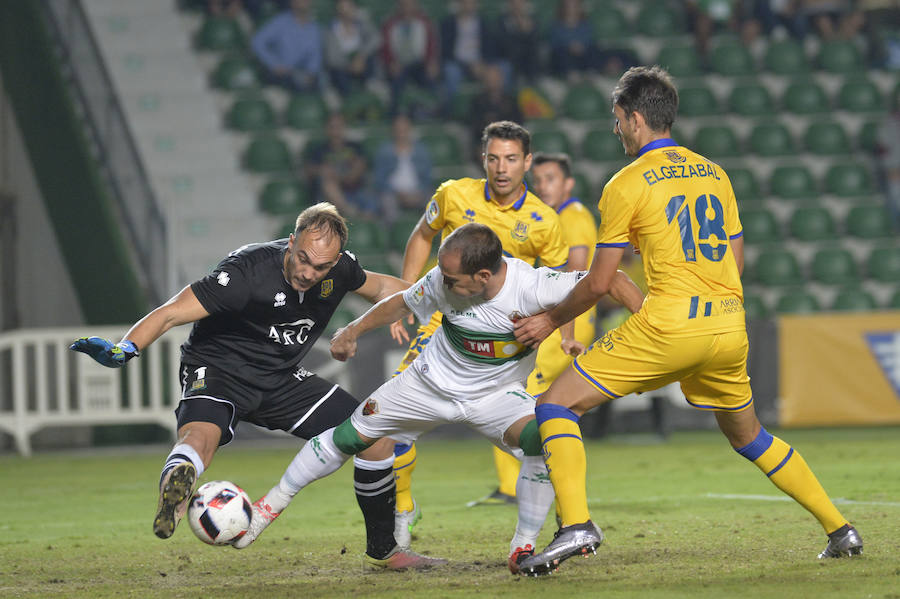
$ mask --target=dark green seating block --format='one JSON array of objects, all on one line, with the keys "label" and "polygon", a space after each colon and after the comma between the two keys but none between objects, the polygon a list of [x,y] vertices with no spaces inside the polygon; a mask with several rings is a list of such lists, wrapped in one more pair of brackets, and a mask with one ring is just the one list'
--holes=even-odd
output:
[{"label": "dark green seating block", "polygon": [[839,291],[831,305],[831,309],[837,311],[869,311],[877,308],[877,304],[874,298],[870,293],[863,289],[858,287],[849,287]]},{"label": "dark green seating block", "polygon": [[854,237],[866,239],[873,239],[890,236],[891,232],[890,219],[887,209],[882,205],[862,205],[852,207],[845,218],[847,233]]},{"label": "dark green seating block", "polygon": [[267,182],[260,194],[260,209],[267,214],[280,215],[298,215],[310,202],[309,194],[305,185],[294,179],[278,179]]},{"label": "dark green seating block", "polygon": [[378,123],[384,120],[386,116],[386,109],[383,101],[379,96],[367,90],[363,90],[351,94],[344,98],[340,110],[350,124],[363,123]]},{"label": "dark green seating block", "polygon": [[749,143],[750,149],[755,153],[765,157],[782,156],[793,154],[795,151],[794,144],[789,130],[782,124],[775,122],[764,122],[753,127],[750,134]]},{"label": "dark green seating block", "polygon": [[411,234],[418,224],[422,214],[417,212],[406,212],[400,214],[390,227],[388,242],[389,248],[400,252],[405,251],[405,248]]},{"label": "dark green seating block", "polygon": [[777,313],[784,314],[804,314],[818,312],[820,309],[820,304],[816,297],[804,289],[794,289],[785,292],[778,298],[775,309]]},{"label": "dark green seating block", "polygon": [[[591,11],[590,20],[593,26],[594,34],[598,40],[613,40],[629,36],[632,30],[629,22],[621,10],[614,6],[605,6],[600,10],[595,10]],[[481,5],[483,6],[487,4],[501,5],[501,2],[488,2]]]},{"label": "dark green seating block", "polygon": [[571,154],[571,147],[568,138],[562,130],[546,129],[532,132],[532,137],[531,146],[532,152],[563,153]]},{"label": "dark green seating block", "polygon": [[211,74],[211,82],[213,87],[229,91],[248,90],[257,89],[260,85],[258,74],[252,62],[243,55],[236,54],[223,57]]},{"label": "dark green seating block", "polygon": [[808,198],[814,196],[816,192],[813,176],[805,166],[797,165],[784,165],[775,168],[770,179],[770,186],[772,194],[779,197],[790,199]]},{"label": "dark green seating block", "polygon": [[274,135],[260,135],[252,140],[246,149],[243,158],[244,167],[253,172],[262,173],[273,173],[290,171],[292,166],[291,153],[286,143],[280,138]]},{"label": "dark green seating block", "polygon": [[250,132],[269,130],[275,127],[277,123],[274,111],[266,99],[260,96],[237,98],[226,114],[226,123],[229,128],[238,131],[252,131]]},{"label": "dark green seating block", "polygon": [[195,36],[195,44],[198,49],[214,51],[226,51],[241,50],[245,48],[247,44],[242,31],[237,21],[226,17],[211,16],[206,18]]},{"label": "dark green seating block", "polygon": [[421,136],[420,140],[428,148],[433,165],[439,167],[450,166],[466,162],[466,158],[456,137],[447,133],[432,133]]},{"label": "dark green seating block", "polygon": [[747,48],[742,44],[731,42],[725,42],[711,49],[710,54],[710,60],[713,71],[721,75],[730,77],[751,75],[755,72],[755,67],[753,59]]},{"label": "dark green seating block", "polygon": [[349,226],[349,233],[348,248],[357,255],[384,253],[382,252],[387,249],[387,230],[379,223],[359,219],[355,219]]},{"label": "dark green seating block", "polygon": [[761,284],[769,286],[780,286],[795,285],[803,281],[797,260],[791,253],[779,249],[765,250],[758,256],[755,265],[755,277]]},{"label": "dark green seating block", "polygon": [[789,224],[791,235],[795,238],[802,241],[823,241],[833,239],[836,233],[833,218],[828,210],[819,206],[800,207],[792,213]]},{"label": "dark green seating block", "polygon": [[852,78],[845,82],[839,89],[837,99],[838,106],[843,109],[853,112],[874,112],[883,109],[883,99],[881,93],[878,88],[871,80],[864,78]]},{"label": "dark green seating block", "polygon": [[284,119],[287,125],[295,129],[303,130],[310,129],[317,129],[321,128],[328,118],[328,110],[320,96],[309,94],[295,94],[289,100],[284,112]]},{"label": "dark green seating block", "polygon": [[748,244],[769,243],[779,241],[779,236],[778,225],[773,214],[769,211],[763,208],[754,208],[750,209],[745,209],[740,211],[740,217],[744,235],[745,242]]},{"label": "dark green seating block", "polygon": [[866,68],[859,50],[853,42],[842,40],[834,40],[823,43],[818,54],[818,65],[824,70],[832,73],[849,74],[858,73]]},{"label": "dark green seating block", "polygon": [[812,278],[821,283],[829,285],[844,285],[856,283],[859,275],[856,263],[851,253],[843,248],[826,248],[816,252],[813,258],[811,268]]},{"label": "dark green seating block", "polygon": [[830,167],[826,173],[825,182],[827,191],[841,197],[849,197],[866,195],[872,192],[872,186],[871,175],[866,167],[858,163],[839,163]]},{"label": "dark green seating block", "polygon": [[624,150],[622,143],[617,136],[607,129],[596,129],[588,132],[585,137],[582,143],[582,155],[586,158],[596,161],[616,161],[621,160],[625,157]]},{"label": "dark green seating block", "polygon": [[868,121],[862,125],[857,136],[857,144],[860,149],[869,153],[876,153],[879,145],[879,130],[881,123],[877,121]]},{"label": "dark green seating block", "polygon": [[721,125],[707,125],[699,128],[694,141],[694,149],[699,153],[715,162],[722,158],[738,156],[740,153],[737,137],[733,129],[727,126]]},{"label": "dark green seating block", "polygon": [[735,167],[726,169],[734,191],[736,199],[740,203],[758,200],[762,194],[755,173],[750,169],[742,167]]},{"label": "dark green seating block", "polygon": [[606,117],[609,113],[609,102],[594,86],[587,84],[581,84],[570,87],[563,100],[562,107],[563,115],[576,120],[595,120]]},{"label": "dark green seating block", "polygon": [[867,263],[868,276],[884,283],[900,283],[900,247],[875,248],[869,256]]},{"label": "dark green seating block", "polygon": [[636,18],[635,25],[638,33],[652,37],[668,37],[682,35],[686,30],[686,23],[683,12],[661,2],[649,2],[643,4]]},{"label": "dark green seating block", "polygon": [[600,197],[594,198],[592,192],[592,188],[589,178],[582,172],[576,171],[572,173],[572,175],[575,182],[572,193],[572,196],[578,198],[584,205],[590,209],[596,206],[597,201]]},{"label": "dark green seating block", "polygon": [[762,116],[771,115],[774,110],[774,103],[771,95],[767,88],[755,82],[740,84],[735,86],[730,93],[728,102],[732,111],[743,116]]},{"label": "dark green seating block", "polygon": [[821,122],[817,121],[810,124],[804,135],[804,147],[811,153],[825,156],[846,154],[850,152],[852,148],[847,133],[841,124],[837,122]]},{"label": "dark green seating block", "polygon": [[886,307],[890,309],[900,310],[900,289],[898,289],[892,296],[889,301]]},{"label": "dark green seating block", "polygon": [[760,296],[745,293],[744,300],[744,309],[747,317],[752,320],[755,319],[765,318],[769,315],[769,311],[763,300]]},{"label": "dark green seating block", "polygon": [[720,113],[719,105],[713,93],[708,87],[700,85],[701,86],[687,86],[679,90],[679,105],[678,109],[679,115],[686,116],[706,116],[718,114]]},{"label": "dark green seating block", "polygon": [[693,45],[674,45],[670,46],[665,46],[661,49],[656,61],[656,63],[665,68],[675,77],[690,77],[700,75],[703,71],[699,54]]},{"label": "dark green seating block", "polygon": [[770,42],[767,49],[764,60],[766,68],[776,74],[783,75],[799,75],[808,72],[809,66],[805,53],[801,44],[795,40],[791,39],[775,41]]},{"label": "dark green seating block", "polygon": [[818,83],[813,80],[801,80],[790,84],[786,89],[782,97],[782,102],[785,108],[789,111],[798,114],[816,114],[828,111],[830,107],[827,96],[823,88]]}]

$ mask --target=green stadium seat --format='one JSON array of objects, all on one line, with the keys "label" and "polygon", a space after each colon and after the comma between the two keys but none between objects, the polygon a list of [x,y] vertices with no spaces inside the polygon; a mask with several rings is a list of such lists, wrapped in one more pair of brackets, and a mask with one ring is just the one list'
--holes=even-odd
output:
[{"label": "green stadium seat", "polygon": [[831,310],[840,311],[870,311],[877,308],[877,303],[871,294],[864,289],[857,287],[849,287],[840,290],[831,305]]},{"label": "green stadium seat", "polygon": [[751,320],[765,318],[769,315],[769,311],[762,298],[757,295],[744,293],[744,307],[747,318]]},{"label": "green stadium seat", "polygon": [[827,285],[844,285],[856,283],[858,279],[858,271],[856,263],[850,252],[841,248],[827,248],[817,251],[813,258],[811,267],[812,279]]},{"label": "green stadium seat", "polygon": [[584,173],[576,170],[572,175],[575,182],[572,193],[572,196],[577,198],[586,206],[591,209],[596,206],[596,200],[600,198],[594,198],[592,194],[592,187],[588,178]]},{"label": "green stadium seat", "polygon": [[712,91],[708,87],[701,85],[696,86],[687,86],[679,90],[679,104],[678,109],[679,115],[686,116],[706,116],[718,114],[720,113],[719,105]]},{"label": "green stadium seat", "polygon": [[531,146],[532,152],[540,152],[556,153],[563,152],[571,155],[571,147],[567,136],[563,131],[554,129],[545,129],[532,132],[532,137]]},{"label": "green stadium seat", "polygon": [[[612,40],[630,36],[631,32],[631,27],[629,22],[623,13],[616,6],[604,6],[602,10],[598,10],[590,11],[590,20],[593,26],[594,34],[597,40]],[[492,4],[500,7],[501,2],[490,2],[482,4]]]},{"label": "green stadium seat", "polygon": [[441,107],[441,101],[436,93],[415,85],[406,85],[403,90],[398,101],[398,107],[399,111],[412,116],[414,121],[420,120],[429,119],[438,113]]},{"label": "green stadium seat", "polygon": [[749,144],[751,151],[762,156],[768,157],[789,155],[795,152],[794,144],[790,133],[784,125],[776,122],[764,122],[754,126],[750,133]]},{"label": "green stadium seat", "polygon": [[225,119],[226,124],[231,130],[253,132],[269,130],[276,126],[276,120],[275,113],[270,104],[262,96],[250,96],[236,99],[226,114]]},{"label": "green stadium seat", "polygon": [[824,70],[832,73],[851,74],[861,72],[865,70],[865,65],[859,50],[853,42],[842,40],[833,40],[824,42],[821,47],[818,56],[818,65]]},{"label": "green stadium seat", "polygon": [[699,75],[703,72],[701,60],[696,48],[692,45],[673,45],[662,47],[655,62],[669,71],[669,73],[676,77],[690,77]]},{"label": "green stadium seat", "polygon": [[213,87],[228,91],[249,90],[258,88],[260,84],[259,78],[253,63],[242,54],[225,55],[212,72],[211,77],[211,83]]},{"label": "green stadium seat", "polygon": [[428,133],[420,137],[420,141],[428,148],[433,165],[439,167],[456,165],[465,162],[466,158],[460,146],[459,140],[451,134],[447,133]]},{"label": "green stadium seat", "polygon": [[635,20],[636,29],[641,34],[652,37],[669,37],[681,35],[686,32],[686,24],[683,12],[659,2],[644,2]]},{"label": "green stadium seat", "polygon": [[724,125],[706,125],[699,128],[694,140],[694,148],[697,152],[710,159],[716,162],[722,158],[727,157],[734,157],[740,155],[740,150],[737,138],[733,129]]},{"label": "green stadium seat", "polygon": [[764,62],[767,69],[772,72],[779,75],[799,75],[808,72],[809,66],[805,53],[801,44],[795,40],[790,39],[775,41],[770,42],[766,51]]},{"label": "green stadium seat", "polygon": [[785,292],[778,298],[775,309],[777,313],[784,314],[800,314],[813,313],[819,311],[820,307],[819,301],[810,293],[802,289],[793,289]]},{"label": "green stadium seat", "polygon": [[829,110],[829,104],[827,96],[822,86],[813,80],[805,80],[793,82],[787,87],[782,97],[782,103],[787,110],[793,113],[800,114],[815,114],[825,112]]},{"label": "green stadium seat", "polygon": [[883,99],[881,93],[876,85],[870,80],[866,78],[854,78],[847,81],[840,87],[837,97],[837,103],[840,108],[853,112],[874,112],[882,110],[883,106]]},{"label": "green stadium seat", "polygon": [[809,198],[815,195],[816,191],[813,176],[805,166],[799,165],[783,165],[775,168],[770,179],[770,185],[771,193],[778,197],[789,199]]},{"label": "green stadium seat", "polygon": [[266,183],[260,194],[259,202],[261,211],[268,214],[277,215],[296,215],[311,203],[306,186],[294,179],[276,179]]},{"label": "green stadium seat", "polygon": [[792,253],[778,249],[770,249],[760,253],[756,260],[754,270],[756,279],[762,284],[768,286],[780,286],[795,285],[803,281],[797,260]]},{"label": "green stadium seat", "polygon": [[350,124],[378,123],[382,121],[386,118],[386,109],[384,103],[379,96],[367,90],[362,90],[350,94],[345,97],[341,106],[340,110]]},{"label": "green stadium seat", "polygon": [[866,152],[873,154],[877,152],[879,144],[879,130],[881,123],[877,121],[868,121],[863,124],[860,129],[857,136],[857,144],[860,149]]},{"label": "green stadium seat", "polygon": [[401,212],[391,226],[388,238],[388,248],[400,252],[405,252],[406,244],[411,234],[416,227],[422,215],[417,212]]},{"label": "green stadium seat", "polygon": [[810,124],[804,135],[804,146],[810,153],[822,156],[848,154],[851,150],[849,138],[843,126],[837,122],[827,122],[817,121]]},{"label": "green stadium seat", "polygon": [[320,129],[326,121],[328,117],[328,110],[320,96],[311,94],[294,94],[289,100],[284,112],[284,119],[286,124],[292,128],[301,130],[314,129]]},{"label": "green stadium seat", "polygon": [[755,68],[753,59],[748,49],[742,44],[734,42],[726,42],[713,47],[710,52],[710,60],[713,71],[718,74],[732,77],[749,75],[754,73]]},{"label": "green stadium seat", "polygon": [[866,195],[872,192],[872,184],[869,170],[860,163],[837,163],[827,170],[825,178],[825,186],[827,191],[841,197],[849,197]]},{"label": "green stadium seat", "polygon": [[728,104],[731,110],[736,113],[743,116],[767,116],[773,114],[774,110],[774,103],[771,95],[767,88],[755,82],[749,82],[734,86],[729,96]]},{"label": "green stadium seat", "polygon": [[900,310],[900,289],[898,289],[892,296],[889,301],[885,307],[891,309]]},{"label": "green stadium seat", "polygon": [[845,223],[848,234],[854,237],[866,239],[874,239],[891,236],[890,218],[887,209],[882,205],[859,205],[851,208],[847,215]]},{"label": "green stadium seat", "polygon": [[391,140],[391,134],[389,126],[385,123],[366,126],[362,128],[363,132],[361,143],[365,154],[370,161],[374,161],[377,152],[380,146],[385,142]]},{"label": "green stadium seat", "polygon": [[779,241],[779,233],[777,221],[774,216],[770,211],[763,208],[752,208],[739,211],[745,242],[748,244],[770,243]]},{"label": "green stadium seat", "polygon": [[828,210],[820,206],[799,207],[792,213],[789,223],[789,229],[793,237],[802,241],[821,241],[833,239],[835,235],[835,228],[833,218]]},{"label": "green stadium seat", "polygon": [[609,109],[608,102],[594,86],[587,84],[579,84],[569,88],[563,100],[562,107],[563,115],[576,120],[596,120],[607,116]]},{"label": "green stadium seat", "polygon": [[383,253],[387,248],[387,231],[380,223],[358,219],[355,219],[349,226],[349,235],[348,246],[351,251],[358,255],[375,254]]},{"label": "green stadium seat", "polygon": [[743,167],[727,168],[727,174],[731,182],[736,198],[739,203],[758,200],[761,196],[760,188],[755,173],[750,169]]},{"label": "green stadium seat", "polygon": [[230,18],[217,16],[209,16],[204,21],[200,28],[196,33],[194,42],[197,48],[201,50],[218,51],[239,51],[245,48],[247,44],[239,24],[236,20]]},{"label": "green stadium seat", "polygon": [[867,263],[868,276],[884,283],[900,283],[900,247],[875,248],[869,256]]},{"label": "green stadium seat", "polygon": [[612,133],[609,129],[594,129],[587,133],[582,143],[582,155],[590,160],[597,161],[617,161],[622,160],[625,156],[622,144],[618,137]]},{"label": "green stadium seat", "polygon": [[290,171],[292,166],[291,153],[285,141],[276,135],[270,134],[263,134],[254,138],[249,144],[244,152],[243,161],[244,167],[253,172],[262,173],[274,173]]}]

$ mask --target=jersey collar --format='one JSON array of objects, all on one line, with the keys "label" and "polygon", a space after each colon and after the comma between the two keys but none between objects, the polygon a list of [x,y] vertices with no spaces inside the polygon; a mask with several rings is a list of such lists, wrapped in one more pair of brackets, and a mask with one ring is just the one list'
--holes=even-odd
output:
[{"label": "jersey collar", "polygon": [[636,157],[640,157],[644,154],[652,150],[658,149],[658,148],[675,146],[679,145],[671,138],[661,138],[648,143],[639,150]]},{"label": "jersey collar", "polygon": [[557,214],[561,213],[564,209],[573,203],[579,202],[579,199],[576,197],[571,197],[562,203],[556,210]]},{"label": "jersey collar", "polygon": [[[512,209],[517,211],[521,208],[525,200],[529,190],[527,183],[523,178],[523,184],[525,188],[524,192],[518,200],[512,204]],[[484,196],[486,201],[491,201],[488,183],[486,179],[484,187]]]}]

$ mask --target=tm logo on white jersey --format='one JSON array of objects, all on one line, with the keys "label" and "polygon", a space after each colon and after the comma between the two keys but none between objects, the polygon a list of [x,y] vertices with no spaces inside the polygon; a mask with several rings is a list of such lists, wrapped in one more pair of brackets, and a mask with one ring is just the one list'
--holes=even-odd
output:
[{"label": "tm logo on white jersey", "polygon": [[268,336],[277,343],[285,345],[292,345],[297,344],[301,345],[307,341],[310,329],[315,325],[315,321],[311,319],[305,318],[289,323],[280,323],[270,326],[270,330]]},{"label": "tm logo on white jersey", "polygon": [[875,357],[877,361],[900,400],[900,330],[895,332],[869,333],[865,335],[870,350]]}]

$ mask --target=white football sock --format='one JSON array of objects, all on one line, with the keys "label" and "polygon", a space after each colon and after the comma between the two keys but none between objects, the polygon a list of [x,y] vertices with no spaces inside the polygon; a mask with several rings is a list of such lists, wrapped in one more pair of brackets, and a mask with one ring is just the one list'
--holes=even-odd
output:
[{"label": "white football sock", "polygon": [[524,547],[529,544],[535,547],[537,539],[555,496],[554,490],[542,456],[523,456],[516,487],[516,494],[518,505],[518,518],[516,532],[510,544],[510,554],[518,547]]},{"label": "white football sock", "polygon": [[160,484],[167,473],[176,466],[182,463],[189,462],[194,465],[196,472],[196,480],[198,480],[206,468],[198,452],[190,445],[185,443],[181,443],[173,447],[168,455],[160,476]]}]

